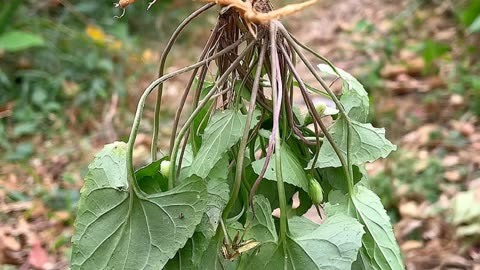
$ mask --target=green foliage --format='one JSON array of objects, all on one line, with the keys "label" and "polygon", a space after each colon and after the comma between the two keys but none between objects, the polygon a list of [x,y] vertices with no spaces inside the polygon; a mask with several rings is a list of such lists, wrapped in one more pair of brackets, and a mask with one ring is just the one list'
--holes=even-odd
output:
[{"label": "green foliage", "polygon": [[[392,151],[396,150],[396,147],[389,141],[385,137],[385,129],[374,128],[371,124],[364,124],[351,120],[350,124],[345,118],[340,117],[330,129],[330,133],[342,152],[346,155],[348,143],[347,136],[351,136],[351,144],[355,146],[350,149],[350,154],[352,157],[352,164],[358,165],[373,161],[380,158],[385,158]],[[319,168],[334,167],[340,167],[341,163],[336,155],[334,150],[330,143],[327,142],[322,145],[320,152],[320,157],[315,166]]]},{"label": "green foliage", "polygon": [[399,248],[394,236],[389,217],[384,209],[378,196],[366,187],[361,185],[357,184],[354,193],[350,198],[339,192],[333,192],[329,194],[329,201],[330,208],[327,207],[327,214],[331,214],[342,213],[356,217],[364,226],[366,233],[362,239],[363,246],[359,256],[358,264],[364,264],[372,266],[375,269],[404,269],[403,263]]},{"label": "green foliage", "polygon": [[329,65],[323,64],[318,65],[318,67],[322,72],[329,75],[338,76],[342,78],[343,82],[343,90],[341,98],[341,102],[349,116],[353,119],[362,123],[364,123],[367,121],[369,113],[369,101],[368,94],[361,83],[355,78],[350,74],[339,68],[332,69]]},{"label": "green foliage", "polygon": [[443,178],[444,169],[438,159],[433,158],[427,161],[425,169],[419,170],[414,167],[418,164],[418,158],[413,156],[407,152],[402,151],[392,155],[391,159],[394,161],[391,169],[387,172],[382,172],[370,179],[370,182],[373,189],[377,194],[381,194],[382,203],[389,209],[393,207],[399,199],[396,195],[395,192],[398,188],[403,187],[407,188],[408,195],[414,197],[419,196],[433,203],[438,199],[441,193],[441,189],[438,182]]},{"label": "green foliage", "polygon": [[[306,192],[308,192],[308,188],[309,182],[306,174],[304,168],[305,166],[303,165],[295,154],[288,146],[289,145],[285,145],[281,148],[282,164],[282,174],[285,182],[301,188]],[[271,156],[271,161],[268,166],[264,178],[270,180],[276,181],[276,177],[275,166],[273,161],[275,158],[275,154]],[[259,175],[262,169],[265,162],[265,158],[254,161],[252,164],[252,167],[256,174]]]},{"label": "green foliage", "polygon": [[44,46],[45,42],[42,37],[31,33],[18,31],[11,31],[7,32],[0,36],[0,48],[8,52],[14,52],[36,47]]},{"label": "green foliage", "polygon": [[131,185],[132,181],[127,180],[133,176],[128,175],[126,163],[126,143],[115,143],[106,146],[95,158],[89,168],[79,204],[78,216],[75,223],[76,231],[73,237],[72,269],[86,269],[107,268],[129,269],[147,267],[162,268],[167,262],[186,242],[194,233],[196,225],[200,223],[207,204],[206,187],[202,180],[193,180],[167,192],[147,196]]},{"label": "green foliage", "polygon": [[469,0],[465,6],[457,11],[457,15],[464,26],[468,28],[468,32],[473,33],[480,31],[480,3],[477,1],[473,0]]},{"label": "green foliage", "polygon": [[377,195],[365,187],[360,185],[352,198],[353,205],[356,208],[358,217],[365,226],[366,234],[363,239],[363,247],[370,258],[370,262],[376,269],[404,269],[402,258],[400,254],[400,250],[396,242],[392,227],[388,216],[382,205],[380,200]]},{"label": "green foliage", "polygon": [[[73,118],[75,124],[80,124],[103,112],[103,105],[114,93],[120,97],[120,104],[124,103],[127,92],[128,83],[138,77],[142,70],[137,69],[139,63],[142,59],[142,51],[137,49],[140,43],[137,32],[141,30],[142,37],[149,35],[157,37],[162,34],[155,26],[159,14],[175,17],[180,11],[174,12],[170,15],[166,10],[171,1],[163,1],[147,13],[143,10],[132,9],[123,20],[113,18],[116,11],[111,2],[88,0],[63,3],[56,1],[32,1],[11,0],[2,2],[0,10],[0,108],[6,108],[10,110],[9,116],[0,119],[0,126],[3,131],[0,137],[0,152],[10,159],[23,159],[26,155],[21,154],[20,143],[33,135],[51,135],[51,126],[60,127],[68,126]],[[55,128],[55,132],[62,132],[62,129]],[[129,16],[136,20],[126,20]]]},{"label": "green foliage", "polygon": [[261,267],[267,269],[348,269],[355,259],[356,261],[357,253],[361,245],[361,238],[364,233],[362,227],[357,220],[342,214],[331,216],[325,223],[320,226],[303,217],[295,217],[289,220],[290,235],[289,235],[286,243],[286,247],[272,243],[263,246],[259,252],[252,260],[250,267]]},{"label": "green foliage", "polygon": [[450,51],[450,47],[448,44],[432,41],[434,40],[427,40],[422,44],[421,49],[422,54],[424,61],[425,61],[427,70],[431,68],[432,64],[442,56],[448,52]]},{"label": "green foliage", "polygon": [[[245,32],[247,39],[238,43],[235,62],[228,54],[217,56],[217,74],[214,85],[200,78],[197,83],[203,87],[196,94],[202,98],[177,134],[172,134],[173,147],[170,154],[134,172],[133,150],[147,96],[158,85],[150,84],[140,100],[128,144],[120,142],[105,146],[89,166],[81,196],[73,240],[72,269],[137,269],[240,269],[259,268],[268,269],[346,269],[365,266],[375,269],[404,269],[398,245],[395,240],[392,226],[378,196],[370,190],[363,164],[385,157],[397,148],[385,136],[385,130],[368,124],[369,102],[367,92],[357,80],[345,71],[331,67],[319,66],[328,75],[338,75],[343,81],[343,92],[339,100],[327,87],[328,95],[337,107],[332,114],[325,113],[328,108],[318,104],[323,116],[336,115],[327,131],[321,118],[311,120],[322,127],[321,135],[302,123],[293,112],[293,100],[285,98],[281,82],[292,82],[285,85],[290,91],[301,91],[306,102],[312,104],[307,88],[299,78],[284,77],[291,72],[285,69],[288,63],[275,63],[291,34],[277,30],[270,38],[281,36],[285,42],[275,42],[261,32],[256,39]],[[219,40],[232,42],[230,30],[239,20],[218,20],[224,23],[236,23],[215,32]],[[323,223],[317,224],[302,216],[314,204]],[[267,41],[279,45],[276,56],[272,47],[265,53]],[[320,208],[324,200],[327,216],[323,218]],[[298,193],[300,206],[294,206],[294,193]],[[271,97],[259,91],[266,88],[272,90]],[[204,51],[215,53],[216,47],[207,46]],[[244,67],[248,67],[257,74],[252,78]],[[309,116],[314,115],[315,106],[309,106]],[[310,136],[320,136],[313,144]],[[234,14],[223,13],[219,16],[239,16]],[[264,52],[271,61],[263,61]],[[288,51],[293,53],[297,47],[291,46]],[[238,53],[244,45],[248,48]],[[180,147],[183,140],[187,147]],[[235,87],[244,82],[244,87]],[[285,53],[284,58],[293,57]]]},{"label": "green foliage", "polygon": [[166,160],[166,157],[151,163],[144,167],[143,167],[136,171],[135,175],[137,182],[139,186],[142,191],[148,194],[154,194],[162,192],[167,190],[168,181],[168,177],[163,172],[163,166],[162,165],[169,161]]},{"label": "green foliage", "polygon": [[202,146],[192,162],[190,173],[203,178],[207,176],[215,165],[230,148],[239,140],[242,135],[243,130],[241,127],[245,127],[246,116],[237,111],[228,110],[214,115],[206,128],[202,138],[203,140]]},{"label": "green foliage", "polygon": [[183,248],[179,250],[175,257],[169,261],[165,268],[166,269],[200,269],[202,265],[202,258],[207,249],[212,241],[220,221],[221,214],[229,198],[229,187],[225,182],[219,181],[210,181],[207,185],[207,206],[200,224],[196,227],[195,232],[191,238],[187,242]]}]

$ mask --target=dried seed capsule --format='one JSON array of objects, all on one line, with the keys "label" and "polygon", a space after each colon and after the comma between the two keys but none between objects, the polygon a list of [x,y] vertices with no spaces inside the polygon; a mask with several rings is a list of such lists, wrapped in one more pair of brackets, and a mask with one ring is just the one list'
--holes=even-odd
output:
[{"label": "dried seed capsule", "polygon": [[168,178],[169,177],[169,173],[171,164],[171,162],[167,160],[163,160],[160,164],[160,171],[163,176]]},{"label": "dried seed capsule", "polygon": [[312,176],[309,181],[309,195],[313,203],[316,205],[320,204],[323,200],[323,190],[321,186],[318,182],[319,181],[315,180]]}]

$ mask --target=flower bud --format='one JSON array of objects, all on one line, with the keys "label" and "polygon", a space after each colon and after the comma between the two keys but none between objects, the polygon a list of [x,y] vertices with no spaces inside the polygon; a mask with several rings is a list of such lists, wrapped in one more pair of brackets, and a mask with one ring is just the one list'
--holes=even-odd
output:
[{"label": "flower bud", "polygon": [[160,171],[163,176],[168,178],[169,177],[169,173],[171,164],[171,162],[167,160],[163,160],[160,164]]},{"label": "flower bud", "polygon": [[[319,102],[315,107],[315,109],[320,117],[321,116],[322,116],[327,108],[327,105],[323,102]],[[308,112],[307,114],[304,121],[305,125],[307,125],[313,123],[313,119],[311,115]]]},{"label": "flower bud", "polygon": [[323,190],[321,186],[318,182],[317,180],[316,180],[312,177],[309,181],[309,195],[313,203],[313,204],[317,205],[321,203],[323,200]]},{"label": "flower bud", "polygon": [[327,107],[327,105],[323,102],[319,102],[315,107],[316,110],[319,115],[323,115],[323,114],[325,111]]}]

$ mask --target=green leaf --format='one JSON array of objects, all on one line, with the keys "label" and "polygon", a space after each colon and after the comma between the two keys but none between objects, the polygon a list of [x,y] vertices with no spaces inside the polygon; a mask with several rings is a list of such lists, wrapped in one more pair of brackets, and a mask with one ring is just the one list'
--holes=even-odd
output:
[{"label": "green leaf", "polygon": [[203,255],[201,262],[201,270],[205,269],[212,270],[234,270],[238,269],[238,264],[239,260],[231,261],[225,259],[221,253],[221,249],[223,242],[224,237],[222,232],[217,230],[217,233],[212,239],[207,249]]},{"label": "green leaf", "polygon": [[141,190],[147,194],[156,194],[168,189],[168,179],[160,173],[160,164],[162,161],[167,159],[167,157],[166,157],[151,163],[139,169],[135,172],[135,176],[138,184]]},{"label": "green leaf", "polygon": [[[210,108],[213,104],[213,100],[207,102],[207,103],[199,112],[197,116],[194,120],[192,124],[193,136],[193,140],[192,140],[194,147],[196,153],[202,144],[202,136],[209,121],[210,115]],[[200,97],[202,100],[213,87],[214,87],[214,83],[205,81],[202,88]],[[198,80],[195,80],[195,85],[198,85]]]},{"label": "green leaf", "polygon": [[0,36],[0,48],[8,52],[14,52],[23,50],[28,49],[32,47],[44,46],[44,41],[42,37],[38,35],[27,32],[19,31],[11,31],[7,32]]},{"label": "green leaf", "polygon": [[224,110],[226,111],[219,112],[214,115],[206,128],[203,136],[202,145],[192,163],[189,175],[194,174],[202,178],[206,177],[214,166],[233,145],[238,142],[241,137],[242,136],[246,121],[246,116],[241,114],[239,111],[229,110]]},{"label": "green leaf", "polygon": [[[304,167],[297,157],[287,145],[283,144],[281,148],[282,166],[282,173],[284,182],[300,187],[306,192],[308,192],[308,182],[307,176],[305,172]],[[272,154],[271,158],[264,176],[264,178],[269,180],[276,181],[275,165],[273,161],[275,160],[275,154]],[[252,166],[255,173],[258,175],[260,174],[263,167],[266,159],[262,157],[262,159],[252,162]]]},{"label": "green leaf", "polygon": [[470,26],[480,15],[480,2],[478,1],[468,1],[468,6],[467,4],[464,8],[453,10],[457,12],[458,12],[459,18],[464,25],[466,26]]},{"label": "green leaf", "polygon": [[[273,181],[264,181],[262,180],[257,190],[256,194],[260,194],[266,197],[269,201],[272,208],[275,209],[279,207],[279,201],[277,187],[277,183]],[[258,176],[253,170],[252,166],[246,166],[244,173],[244,177],[248,182],[252,187]],[[292,198],[296,191],[296,187],[290,184],[285,184],[285,194],[287,202]]]},{"label": "green leaf", "polygon": [[367,253],[371,259],[371,263],[378,269],[405,269],[398,245],[395,238],[390,220],[378,196],[373,192],[367,188],[361,185],[356,185],[356,190],[352,198],[352,202],[357,212],[358,219],[365,225],[366,233],[362,240]]},{"label": "green leaf", "polygon": [[334,190],[329,193],[328,198],[328,204],[327,202],[325,208],[327,216],[328,217],[333,216],[339,214],[345,214],[349,216],[357,218],[356,217],[356,211],[353,205],[349,199],[345,194],[345,193],[339,190]]},{"label": "green leaf", "polygon": [[368,268],[361,268],[361,265],[369,264],[374,269],[405,269],[397,242],[395,238],[390,220],[378,196],[363,185],[357,183],[352,198],[346,196],[339,191],[334,191],[329,194],[329,202],[326,207],[328,219],[331,215],[335,216],[342,213],[350,216],[357,217],[360,222],[365,225],[366,234],[362,238],[363,245],[356,263],[355,269],[370,269]]},{"label": "green leaf", "polygon": [[475,33],[480,31],[480,14],[475,20],[468,28],[468,32],[471,33]]},{"label": "green leaf", "polygon": [[437,42],[433,40],[427,40],[423,43],[422,54],[423,58],[428,68],[431,64],[438,58],[442,56],[449,51],[450,51],[450,45],[445,43]]},{"label": "green leaf", "polygon": [[[190,174],[189,171],[194,158],[192,146],[191,144],[187,144],[183,157],[181,167],[180,175],[177,180],[177,185],[183,183],[185,179],[189,178]],[[180,160],[180,154],[178,154],[177,157],[177,168]]]},{"label": "green leaf", "polygon": [[276,243],[278,239],[277,233],[272,215],[272,210],[268,199],[261,195],[256,195],[253,201],[255,212],[255,217],[250,207],[247,213],[247,227],[245,235],[245,239],[254,239],[262,244],[266,242],[271,242]]},{"label": "green leaf", "polygon": [[194,233],[196,225],[199,224],[206,209],[206,186],[202,180],[191,181],[166,192],[158,194],[145,196],[137,193],[136,189],[128,185],[128,179],[126,159],[126,144],[122,142],[117,142],[106,146],[96,156],[94,160],[90,165],[85,180],[85,185],[82,189],[77,218],[75,222],[75,232],[72,239],[73,245],[71,264],[72,269],[161,269],[187,241]]},{"label": "green leaf", "polygon": [[207,207],[201,222],[197,227],[192,237],[187,242],[185,246],[177,254],[173,259],[169,261],[165,268],[166,269],[199,269],[202,257],[209,245],[211,240],[214,236],[221,218],[222,212],[229,198],[229,187],[227,183],[218,181],[209,181],[207,185],[208,196],[207,197]]},{"label": "green leaf", "polygon": [[352,263],[356,260],[358,251],[361,246],[361,237],[364,232],[360,223],[355,219],[342,214],[339,214],[329,218],[321,225],[316,224],[303,217],[294,217],[289,220],[290,233],[287,238],[286,245],[287,254],[284,254],[284,249],[282,245],[276,245],[272,243],[261,247],[258,255],[252,258],[251,268],[256,267],[261,267],[268,270],[273,269],[336,269],[342,270],[351,268]]},{"label": "green leaf", "polygon": [[352,270],[375,270],[375,269],[370,263],[370,259],[367,254],[366,251],[365,246],[364,248],[363,245],[358,254],[357,259],[352,265]]},{"label": "green leaf", "polygon": [[341,69],[336,67],[336,73],[329,65],[321,64],[317,67],[323,72],[330,75],[339,76],[343,81],[342,96],[340,97],[340,101],[342,104],[349,117],[364,124],[367,121],[369,113],[369,101],[368,94],[361,83],[357,79],[347,72]]},{"label": "green leaf", "polygon": [[[367,162],[371,162],[380,158],[384,158],[390,154],[390,152],[396,150],[396,146],[385,138],[385,129],[381,128],[375,128],[370,124],[363,124],[353,120],[352,119],[350,127],[351,144],[350,151],[351,159],[353,165],[359,165]],[[329,131],[335,142],[344,156],[346,157],[347,143],[347,131],[349,127],[348,121],[344,117],[340,117],[331,127]],[[340,161],[329,141],[325,140],[321,147],[319,157],[315,167],[319,168],[334,167],[340,167],[341,165]]]},{"label": "green leaf", "polygon": [[[340,190],[347,194],[348,190],[348,180],[345,174],[343,167],[337,167],[335,168],[331,167],[323,168],[318,170],[320,175],[321,175],[322,179],[327,181],[334,189]],[[354,183],[356,183],[362,179],[362,175],[360,171],[358,166],[353,166],[353,173]]]}]

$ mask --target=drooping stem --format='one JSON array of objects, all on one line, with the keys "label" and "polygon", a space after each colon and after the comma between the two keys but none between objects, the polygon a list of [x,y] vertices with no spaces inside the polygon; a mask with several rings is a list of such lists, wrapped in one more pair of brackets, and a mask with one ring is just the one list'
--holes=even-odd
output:
[{"label": "drooping stem", "polygon": [[286,243],[287,225],[287,212],[285,191],[282,174],[281,155],[281,144],[279,128],[280,113],[282,105],[283,91],[282,79],[277,77],[280,75],[280,70],[277,47],[277,24],[273,22],[270,23],[271,65],[272,92],[273,108],[274,113],[273,120],[272,136],[274,136],[275,144],[275,168],[280,210],[280,235],[279,239],[283,245],[285,264],[285,268],[287,265],[287,247]]},{"label": "drooping stem", "polygon": [[190,127],[191,124],[195,118],[201,110],[215,93],[221,85],[225,83],[231,73],[236,69],[238,64],[242,61],[247,52],[257,43],[251,42],[242,52],[226,71],[222,75],[218,80],[210,91],[198,105],[187,120],[179,132],[175,140],[174,146],[172,150],[171,157],[171,163],[169,175],[168,186],[170,190],[174,187],[176,178],[175,170],[176,166],[176,159],[178,150],[181,140]]},{"label": "drooping stem", "polygon": [[[169,53],[176,41],[178,37],[185,27],[194,19],[201,14],[215,5],[215,3],[209,3],[194,12],[183,21],[177,28],[172,35],[165,48],[161,56],[158,77],[162,77],[164,75],[164,71],[167,57]],[[159,131],[161,101],[163,92],[163,84],[159,84],[158,89],[155,109],[154,118],[154,123],[152,139],[151,150],[151,156],[153,162],[157,159],[157,147]]]},{"label": "drooping stem", "polygon": [[[332,143],[333,139],[330,134],[326,131],[325,135],[339,157],[346,174],[347,179],[349,188],[349,193],[353,195],[353,171],[350,158],[351,158],[350,151],[351,146],[350,143],[351,142],[350,133],[351,120],[348,115],[343,106],[339,100],[314,67],[306,57],[301,51],[299,47],[285,28],[281,23],[277,22],[279,28],[283,35],[291,46],[307,67],[324,89],[330,96],[338,109],[347,122],[347,126],[348,125],[346,154],[347,162],[336,144]],[[324,125],[320,120],[319,124],[323,130]],[[332,140],[330,141],[329,136]],[[340,159],[341,155],[342,159]]]},{"label": "drooping stem", "polygon": [[[303,97],[308,109],[313,117],[315,121],[320,127],[326,138],[331,145],[337,155],[344,170],[346,176],[348,180],[349,190],[352,189],[353,191],[353,181],[351,177],[349,168],[344,156],[338,146],[333,139],[331,135],[326,127],[323,123],[320,116],[316,110],[314,105],[310,98],[308,97],[308,93],[305,85],[290,59],[287,58],[287,63],[291,71],[298,83]],[[287,52],[281,51],[285,54]]]},{"label": "drooping stem", "polygon": [[[192,73],[182,96],[178,107],[176,112],[172,128],[170,142],[170,153],[171,153],[173,146],[180,118],[182,112],[187,98],[191,88],[194,82],[199,68],[196,68]],[[209,52],[216,38],[216,32],[217,26],[212,33],[209,38],[205,47],[202,52],[200,58],[199,56],[199,61],[203,60]]]},{"label": "drooping stem", "polygon": [[247,39],[249,35],[245,35],[237,41],[226,47],[222,50],[211,56],[201,61],[187,67],[185,67],[176,71],[162,76],[151,83],[144,92],[141,97],[138,104],[132,127],[127,145],[127,172],[129,176],[129,185],[136,187],[136,183],[135,179],[133,163],[133,149],[135,140],[137,136],[140,123],[144,108],[145,102],[148,96],[157,86],[174,77],[184,73],[190,71],[207,63],[225,54],[238,47],[241,43]]},{"label": "drooping stem", "polygon": [[239,190],[241,185],[242,175],[244,168],[243,166],[246,146],[248,142],[248,137],[253,116],[253,113],[255,109],[258,90],[260,83],[261,74],[267,47],[266,42],[262,47],[259,56],[253,87],[250,100],[247,118],[244,130],[240,144],[237,159],[234,183],[229,200],[222,215],[225,220],[228,216],[237,198]]},{"label": "drooping stem", "polygon": [[290,34],[280,22],[276,22],[280,31],[286,39],[290,45],[295,51],[305,65],[320,84],[333,100],[337,108],[340,112],[348,117],[348,116],[339,100],[327,84],[320,75],[318,71],[314,67],[302,52],[291,36]]},{"label": "drooping stem", "polygon": [[290,33],[290,37],[292,38],[294,42],[302,48],[306,50],[322,61],[326,63],[329,66],[339,75],[340,75],[337,70],[335,66],[325,57],[321,55],[306,45],[302,43],[294,36]]}]

